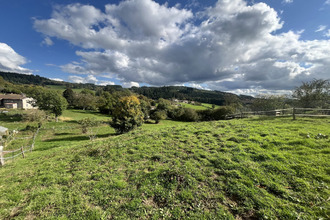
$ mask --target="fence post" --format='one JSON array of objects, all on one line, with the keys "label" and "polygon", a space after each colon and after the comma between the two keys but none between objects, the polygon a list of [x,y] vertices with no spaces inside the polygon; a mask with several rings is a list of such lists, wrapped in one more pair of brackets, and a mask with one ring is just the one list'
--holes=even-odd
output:
[{"label": "fence post", "polygon": [[33,136],[33,140],[30,150],[31,152],[34,148],[35,142],[37,136],[40,129],[40,128],[39,126],[36,132],[35,132]]},{"label": "fence post", "polygon": [[23,158],[25,158],[25,156],[23,147],[22,145],[21,150]]},{"label": "fence post", "polygon": [[295,108],[294,106],[292,116],[293,116],[293,120],[296,120],[296,116],[295,113],[296,113],[295,110],[296,112]]},{"label": "fence post", "polygon": [[5,163],[3,150],[3,146],[0,146],[0,166],[3,166]]}]

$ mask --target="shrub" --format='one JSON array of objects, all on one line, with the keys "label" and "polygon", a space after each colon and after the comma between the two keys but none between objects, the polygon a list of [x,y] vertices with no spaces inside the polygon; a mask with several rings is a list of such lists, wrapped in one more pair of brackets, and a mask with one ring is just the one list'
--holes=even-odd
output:
[{"label": "shrub", "polygon": [[46,113],[44,111],[36,109],[32,110],[30,110],[25,113],[22,118],[23,118],[24,121],[35,122],[41,122],[45,120],[46,118]]},{"label": "shrub", "polygon": [[183,111],[183,113],[180,118],[181,121],[192,122],[197,121],[199,120],[199,116],[197,112],[193,109],[189,108],[184,108]]},{"label": "shrub", "polygon": [[100,123],[101,122],[97,121],[93,118],[85,118],[83,119],[78,121],[78,122],[81,126],[82,132],[83,134],[87,134],[88,135],[90,140],[93,141],[95,138],[98,130],[98,126]]},{"label": "shrub", "polygon": [[222,107],[220,107],[213,110],[212,115],[213,120],[222,120],[226,119],[226,117],[234,112],[233,108],[226,106]]},{"label": "shrub", "polygon": [[212,110],[208,109],[209,110],[204,110],[198,111],[199,116],[202,121],[220,120],[224,120],[226,119],[228,115],[233,114],[234,110],[232,107],[224,106]]},{"label": "shrub", "polygon": [[82,133],[85,134],[87,133],[89,128],[96,126],[100,123],[99,122],[92,118],[85,118],[80,120],[77,122],[81,125]]},{"label": "shrub", "polygon": [[156,111],[151,115],[151,119],[156,120],[154,121],[158,124],[160,120],[163,120],[167,118],[167,114],[166,111],[162,110],[158,111]]},{"label": "shrub", "polygon": [[110,121],[110,124],[117,132],[118,133],[122,134],[130,131],[137,127],[142,125],[144,116],[143,112],[141,111],[139,99],[135,96],[126,96],[128,97],[123,97],[118,100],[118,103],[113,113],[113,118],[111,123]]}]

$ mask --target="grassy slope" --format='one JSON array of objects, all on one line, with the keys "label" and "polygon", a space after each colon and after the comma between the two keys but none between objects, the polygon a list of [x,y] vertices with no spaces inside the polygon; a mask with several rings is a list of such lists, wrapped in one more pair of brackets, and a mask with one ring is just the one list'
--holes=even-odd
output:
[{"label": "grassy slope", "polygon": [[[294,121],[287,119],[277,119],[269,120],[252,119],[199,123],[185,123],[162,121],[160,125],[147,124],[133,132],[118,136],[113,136],[113,130],[104,127],[102,140],[91,142],[84,138],[72,138],[81,137],[78,130],[70,129],[68,125],[75,122],[62,122],[58,124],[47,124],[39,137],[35,151],[28,154],[26,159],[17,159],[0,169],[0,218],[19,218],[78,219],[82,217],[91,219],[110,218],[126,219],[131,218],[185,218],[190,217],[196,219],[206,218],[229,219],[237,218],[292,219],[313,219],[329,217],[329,167],[330,139],[317,133],[330,135],[329,120],[321,119],[301,119]],[[70,135],[66,138],[56,138],[62,135]],[[63,130],[66,125],[69,130]],[[53,126],[53,131],[48,130]]]},{"label": "grassy slope", "polygon": [[[184,103],[179,103],[182,107],[187,108],[191,108],[197,110],[201,110],[212,109],[212,104],[202,103],[202,105],[196,105]],[[216,108],[220,106],[215,105],[215,109]]]}]

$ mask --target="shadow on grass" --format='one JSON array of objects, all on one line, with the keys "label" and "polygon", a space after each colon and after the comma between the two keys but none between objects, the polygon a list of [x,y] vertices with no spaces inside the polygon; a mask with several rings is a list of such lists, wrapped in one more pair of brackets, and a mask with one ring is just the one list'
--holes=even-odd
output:
[{"label": "shadow on grass", "polygon": [[92,114],[98,116],[104,117],[108,117],[111,118],[110,115],[104,114],[101,113],[97,111],[87,110],[73,110],[73,112],[83,114],[90,114],[88,115]]},{"label": "shadow on grass", "polygon": [[97,138],[104,138],[116,136],[120,135],[116,133],[115,133],[112,133],[108,134],[96,135]]},{"label": "shadow on grass", "polygon": [[[71,137],[73,136],[62,138],[54,138],[45,140],[42,142],[73,142],[89,140],[89,137],[87,133],[86,135],[78,136]],[[115,133],[106,133],[108,134],[104,134],[96,135],[97,138],[105,138],[119,135]],[[55,136],[66,135],[72,135],[72,133],[59,133],[54,135],[57,135]]]},{"label": "shadow on grass", "polygon": [[22,121],[22,117],[20,116],[10,115],[0,114],[0,121],[3,122],[17,122]]},{"label": "shadow on grass", "polygon": [[71,135],[77,135],[74,133],[62,132],[64,133],[56,133],[53,135],[58,136]]},{"label": "shadow on grass", "polygon": [[42,146],[38,146],[32,151],[44,151],[56,148],[62,146],[58,144],[56,145],[52,145]]},{"label": "shadow on grass", "polygon": [[68,120],[64,122],[66,123],[75,124],[79,124],[78,121],[79,120]]},{"label": "shadow on grass", "polygon": [[82,141],[89,140],[89,137],[87,136],[75,136],[75,137],[59,138],[49,139],[42,141],[45,142],[63,142],[78,141]]}]

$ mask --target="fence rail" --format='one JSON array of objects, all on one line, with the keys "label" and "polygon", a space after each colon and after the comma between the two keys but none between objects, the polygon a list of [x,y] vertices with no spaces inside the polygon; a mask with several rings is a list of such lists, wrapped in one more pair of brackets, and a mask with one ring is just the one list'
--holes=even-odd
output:
[{"label": "fence rail", "polygon": [[[33,140],[32,141],[31,145],[25,146],[23,146],[17,149],[5,151],[3,146],[0,146],[0,166],[2,166],[4,165],[6,160],[14,159],[15,158],[21,155],[22,155],[23,158],[25,158],[25,154],[26,152],[30,152],[33,150],[35,142],[35,140],[39,132],[39,128],[40,129],[39,127],[32,137],[29,137]],[[8,141],[10,142],[14,140],[15,139],[12,135]],[[13,154],[11,156],[7,157],[4,156],[9,154]],[[22,138],[18,138],[16,139],[20,139]]]},{"label": "fence rail", "polygon": [[293,119],[296,119],[296,117],[330,117],[330,109],[325,109],[305,108],[288,108],[286,109],[279,109],[267,111],[262,111],[246,112],[242,112],[238,114],[231,115],[230,117],[235,118],[246,118],[256,116],[266,116],[287,117],[291,117],[291,115]]}]

